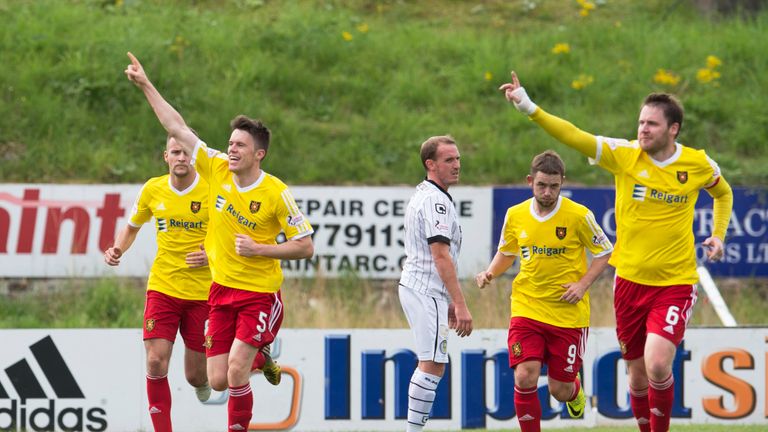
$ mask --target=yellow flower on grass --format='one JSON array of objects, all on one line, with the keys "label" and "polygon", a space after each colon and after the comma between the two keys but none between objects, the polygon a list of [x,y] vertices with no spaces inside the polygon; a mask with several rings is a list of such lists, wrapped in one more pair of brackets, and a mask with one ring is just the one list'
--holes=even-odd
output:
[{"label": "yellow flower on grass", "polygon": [[722,60],[717,57],[713,55],[709,55],[706,59],[707,68],[710,69],[714,69],[721,65],[722,65]]},{"label": "yellow flower on grass", "polygon": [[581,7],[580,14],[583,18],[589,15],[590,11],[594,10],[596,7],[595,3],[591,2],[587,0],[577,0],[577,2]]},{"label": "yellow flower on grass", "polygon": [[696,77],[699,82],[704,84],[712,82],[720,78],[721,74],[713,69],[707,68],[702,68],[697,71]]},{"label": "yellow flower on grass", "polygon": [[654,82],[665,85],[673,86],[678,84],[681,78],[680,76],[671,71],[659,68],[653,78]]},{"label": "yellow flower on grass", "polygon": [[369,27],[367,23],[363,23],[361,24],[360,24],[356,27],[359,32],[362,33],[366,33],[369,31]]},{"label": "yellow flower on grass", "polygon": [[123,6],[124,2],[123,0],[115,0],[115,7],[119,7],[118,8]]},{"label": "yellow flower on grass", "polygon": [[552,49],[551,50],[552,54],[558,55],[559,54],[568,54],[570,51],[570,47],[568,43],[556,43]]},{"label": "yellow flower on grass", "polygon": [[487,81],[491,81],[493,79],[493,75],[490,71],[486,71],[484,74],[484,79]]},{"label": "yellow flower on grass", "polygon": [[190,42],[183,37],[184,36],[177,35],[172,43],[169,47],[169,52],[176,54],[179,59],[183,57],[185,49],[190,45]]},{"label": "yellow flower on grass", "polygon": [[593,76],[585,74],[580,74],[576,79],[571,82],[571,87],[576,90],[581,90],[593,83],[594,79]]},{"label": "yellow flower on grass", "polygon": [[343,31],[342,34],[342,38],[346,41],[350,41],[353,39],[353,35],[349,32],[347,31]]}]

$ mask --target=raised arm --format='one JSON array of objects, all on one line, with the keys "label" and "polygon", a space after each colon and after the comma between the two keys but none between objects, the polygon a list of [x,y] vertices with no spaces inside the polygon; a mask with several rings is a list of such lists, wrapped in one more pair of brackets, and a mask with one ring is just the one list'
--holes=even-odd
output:
[{"label": "raised arm", "polygon": [[595,136],[578,128],[568,121],[547,113],[535,104],[526,93],[525,89],[521,85],[514,70],[511,74],[511,82],[501,85],[500,90],[504,92],[506,99],[514,105],[517,110],[527,115],[543,129],[554,138],[566,145],[575,149],[585,155],[591,158],[595,158],[597,151],[597,141]]},{"label": "raised arm", "polygon": [[127,54],[131,61],[125,71],[127,78],[142,90],[150,105],[153,109],[158,119],[169,135],[173,137],[184,149],[188,154],[192,155],[198,138],[189,128],[182,117],[162,96],[157,90],[148,78],[141,64],[138,60],[132,53],[128,52]]}]

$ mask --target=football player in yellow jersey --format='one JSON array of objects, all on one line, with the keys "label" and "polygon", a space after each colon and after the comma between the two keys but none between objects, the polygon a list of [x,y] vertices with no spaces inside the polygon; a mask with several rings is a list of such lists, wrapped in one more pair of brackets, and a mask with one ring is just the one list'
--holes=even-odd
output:
[{"label": "football player in yellow jersey", "polygon": [[[550,393],[558,400],[565,402],[570,415],[574,417],[582,417],[586,403],[585,396],[578,376],[586,346],[590,315],[588,288],[607,266],[613,247],[589,210],[585,207],[559,195],[566,170],[563,161],[554,151],[548,150],[533,159],[527,180],[534,197],[508,209],[497,252],[488,268],[476,276],[477,285],[482,288],[507,270],[520,256],[520,271],[513,281],[511,300],[511,317],[508,336],[509,363],[515,370],[515,390],[514,399],[517,416],[522,432],[536,432],[540,431],[541,409],[537,388],[542,365],[547,363]],[[586,250],[594,256],[588,267]]]},{"label": "football player in yellow jersey", "polygon": [[[252,367],[266,363],[264,353],[277,334],[284,316],[280,288],[283,278],[279,260],[309,258],[315,253],[311,236],[313,229],[299,209],[285,184],[262,170],[261,165],[268,151],[271,132],[260,122],[239,115],[232,122],[227,154],[208,148],[189,128],[182,117],[160,94],[147,77],[140,63],[132,54],[128,53],[131,62],[125,70],[128,79],[141,89],[164,128],[192,157],[192,163],[210,186],[210,228],[206,243],[213,279],[209,296],[210,314],[206,342],[208,361],[208,379],[215,390],[229,389],[228,416],[228,430],[248,430],[252,415],[253,395],[249,384]],[[282,230],[288,240],[277,245],[276,238]]]},{"label": "football player in yellow jersey", "polygon": [[204,331],[209,309],[207,302],[211,276],[203,244],[208,223],[208,185],[190,164],[190,154],[169,135],[163,157],[169,167],[169,174],[151,179],[145,183],[134,205],[128,224],[118,233],[114,245],[105,251],[104,258],[107,265],[118,266],[121,257],[132,245],[142,225],[154,216],[156,221],[158,250],[148,280],[144,320],[143,337],[146,351],[147,391],[150,415],[156,432],[172,431],[170,387],[167,378],[169,364],[176,335],[180,332],[186,346],[184,364],[187,381],[194,387],[198,398],[203,402],[209,398],[211,391],[206,374],[206,362],[204,344]]},{"label": "football player in yellow jersey", "polygon": [[617,245],[610,262],[616,269],[614,300],[619,346],[628,367],[631,406],[641,431],[668,431],[674,395],[673,361],[697,297],[697,281],[695,243],[692,227],[698,193],[703,188],[713,197],[713,234],[702,243],[709,260],[720,260],[723,254],[723,244],[732,209],[733,195],[718,166],[703,151],[684,146],[676,142],[683,120],[683,107],[675,97],[662,93],[651,93],[643,102],[638,120],[637,141],[595,136],[564,120],[547,113],[531,101],[514,72],[511,82],[500,86],[506,98],[553,137],[584,154],[615,176],[616,201]]}]

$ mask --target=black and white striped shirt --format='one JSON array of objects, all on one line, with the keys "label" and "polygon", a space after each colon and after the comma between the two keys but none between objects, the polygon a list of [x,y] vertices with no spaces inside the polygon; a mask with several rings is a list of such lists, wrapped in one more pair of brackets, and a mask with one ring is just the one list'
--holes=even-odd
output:
[{"label": "black and white striped shirt", "polygon": [[452,199],[448,192],[430,180],[425,180],[417,186],[415,194],[410,199],[405,215],[405,234],[404,238],[406,258],[400,280],[400,284],[423,294],[435,297],[443,297],[450,301],[445,285],[439,276],[431,253],[430,244],[436,242],[441,242],[450,245],[450,252],[454,267],[456,267],[461,246],[462,234],[457,215]]}]

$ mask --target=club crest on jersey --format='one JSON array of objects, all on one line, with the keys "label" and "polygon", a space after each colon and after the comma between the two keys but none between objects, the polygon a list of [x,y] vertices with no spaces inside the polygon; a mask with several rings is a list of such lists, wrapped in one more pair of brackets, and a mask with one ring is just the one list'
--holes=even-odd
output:
[{"label": "club crest on jersey", "polygon": [[201,207],[201,202],[199,201],[191,201],[190,208],[190,209],[192,212],[193,213],[197,213],[200,211]]},{"label": "club crest on jersey", "polygon": [[205,339],[203,346],[208,349],[211,349],[212,345],[212,335],[207,335],[206,334]]},{"label": "club crest on jersey", "polygon": [[447,340],[442,340],[439,346],[439,348],[441,353],[443,354],[447,353]]},{"label": "club crest on jersey", "polygon": [[151,318],[146,320],[145,327],[147,332],[151,332],[155,327],[155,323],[156,323],[155,319],[151,319]]},{"label": "club crest on jersey", "polygon": [[619,341],[620,349],[620,350],[623,356],[624,355],[627,353],[627,349],[626,345],[624,341]]},{"label": "club crest on jersey", "polygon": [[252,213],[256,213],[259,211],[261,204],[261,202],[255,201],[251,201],[249,207],[250,212]]},{"label": "club crest on jersey", "polygon": [[522,348],[520,342],[516,342],[511,346],[513,354],[515,357],[520,357],[522,354]]},{"label": "club crest on jersey", "polygon": [[435,209],[436,213],[441,214],[446,214],[447,210],[446,206],[444,204],[440,203],[436,203],[435,205]]},{"label": "club crest on jersey", "polygon": [[681,184],[685,184],[688,180],[688,172],[686,171],[677,171],[677,179]]},{"label": "club crest on jersey", "polygon": [[567,233],[567,227],[556,227],[556,234],[557,238],[561,240],[565,238]]}]

